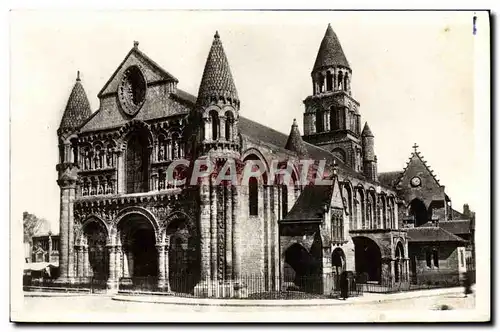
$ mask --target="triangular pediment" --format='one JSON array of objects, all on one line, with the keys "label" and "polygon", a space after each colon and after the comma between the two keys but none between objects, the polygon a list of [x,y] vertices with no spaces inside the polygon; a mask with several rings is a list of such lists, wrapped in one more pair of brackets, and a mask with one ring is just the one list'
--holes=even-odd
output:
[{"label": "triangular pediment", "polygon": [[[144,121],[169,117],[174,116],[184,116],[189,113],[190,109],[194,103],[191,99],[197,98],[177,88],[178,80],[143,53],[134,46],[123,60],[98,95],[100,99],[100,108],[80,127],[80,133],[86,132],[103,130],[120,127],[133,119]],[[133,114],[126,113],[119,101],[118,90],[125,73],[132,66],[137,66],[140,70],[146,84],[147,88],[143,102]]]},{"label": "triangular pediment", "polygon": [[334,179],[333,187],[331,199],[331,207],[334,208],[344,209],[343,198],[341,192],[341,190],[339,184],[338,179]]},{"label": "triangular pediment", "polygon": [[[430,168],[422,157],[419,152],[413,152],[407,165],[403,171],[399,180],[396,186],[399,187],[420,187],[430,189],[441,189],[442,187]],[[413,178],[418,178],[422,182],[418,185],[415,183],[411,183]]]},{"label": "triangular pediment", "polygon": [[140,68],[148,85],[150,85],[159,82],[167,82],[165,81],[179,82],[176,78],[162,68],[155,62],[142,52],[136,47],[133,47],[130,51],[101,90],[98,95],[99,98],[109,94],[117,93],[119,84],[126,69],[134,65]]}]

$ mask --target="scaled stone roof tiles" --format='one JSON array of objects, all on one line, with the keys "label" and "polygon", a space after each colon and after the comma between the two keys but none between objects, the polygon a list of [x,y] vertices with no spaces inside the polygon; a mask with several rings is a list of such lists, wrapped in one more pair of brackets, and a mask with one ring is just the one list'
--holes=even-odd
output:
[{"label": "scaled stone roof tiles", "polygon": [[348,68],[350,68],[349,64],[344,53],[339,40],[332,28],[330,24],[329,24],[322,41],[320,46],[314,66],[313,71],[328,67],[342,66]]},{"label": "scaled stone roof tiles", "polygon": [[239,100],[237,92],[231,72],[229,64],[218,33],[216,32],[205,66],[198,93],[198,98],[201,99],[213,97],[224,97]]},{"label": "scaled stone roof tiles", "polygon": [[69,97],[61,122],[59,128],[60,131],[67,129],[72,130],[77,128],[89,118],[92,112],[90,106],[87,96],[82,85],[79,77],[78,77]]},{"label": "scaled stone roof tiles", "polygon": [[301,135],[297,124],[296,119],[294,119],[292,124],[291,131],[286,144],[285,149],[295,152],[296,152],[299,157],[305,157],[309,154],[308,153]]},{"label": "scaled stone roof tiles", "polygon": [[365,137],[374,137],[374,136],[367,122],[366,121],[364,127],[362,131],[362,136]]}]

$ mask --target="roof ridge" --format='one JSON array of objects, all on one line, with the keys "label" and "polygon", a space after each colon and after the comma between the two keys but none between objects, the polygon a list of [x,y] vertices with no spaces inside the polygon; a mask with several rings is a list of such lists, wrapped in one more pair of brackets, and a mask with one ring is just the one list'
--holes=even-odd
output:
[{"label": "roof ridge", "polygon": [[111,75],[97,95],[99,99],[103,95],[105,91],[117,74],[120,69],[133,52],[143,58],[146,62],[150,63],[153,67],[172,80],[178,83],[178,79],[164,69],[157,63],[148,56],[143,52],[138,49],[136,42],[135,41],[134,45],[126,55]]}]

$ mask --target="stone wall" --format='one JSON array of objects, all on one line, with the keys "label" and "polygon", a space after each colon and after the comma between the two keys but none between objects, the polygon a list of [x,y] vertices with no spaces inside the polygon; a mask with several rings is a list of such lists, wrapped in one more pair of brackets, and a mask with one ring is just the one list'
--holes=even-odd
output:
[{"label": "stone wall", "polygon": [[[410,260],[416,263],[416,284],[439,285],[459,285],[459,277],[460,277],[457,245],[450,243],[439,243],[439,245],[414,243],[410,243],[409,248],[410,256]],[[432,252],[433,247],[437,249],[439,261],[438,266],[435,266],[433,258],[431,253],[431,266],[428,268],[426,257],[426,251],[429,250]],[[415,276],[413,276],[413,280],[415,281]]]}]

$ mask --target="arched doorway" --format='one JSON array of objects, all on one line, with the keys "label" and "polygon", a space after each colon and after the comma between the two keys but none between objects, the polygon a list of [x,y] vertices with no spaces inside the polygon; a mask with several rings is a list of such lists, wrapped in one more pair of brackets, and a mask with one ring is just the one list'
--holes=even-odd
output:
[{"label": "arched doorway", "polygon": [[88,247],[88,265],[84,269],[85,277],[92,277],[98,280],[107,280],[109,272],[109,254],[106,246],[108,234],[105,226],[96,220],[93,219],[83,225],[82,231]]},{"label": "arched doorway", "polygon": [[122,218],[117,225],[118,234],[122,247],[122,251],[117,268],[118,277],[132,278],[134,287],[143,288],[153,288],[157,286],[158,266],[158,253],[156,247],[156,235],[154,227],[148,218],[139,213],[131,213]]},{"label": "arched doorway", "polygon": [[355,260],[356,272],[360,277],[362,282],[369,281],[376,282],[380,282],[381,278],[381,252],[379,247],[374,241],[369,238],[365,237],[354,237],[353,240],[355,247]]},{"label": "arched doorway", "polygon": [[410,203],[410,212],[409,210],[410,215],[414,216],[415,223],[415,227],[421,226],[421,225],[425,224],[428,220],[428,212],[426,207],[423,201],[417,198],[414,198]]},{"label": "arched doorway", "polygon": [[404,263],[403,265],[404,259],[404,250],[403,246],[401,242],[398,242],[396,246],[395,257],[395,282],[399,282],[402,281],[403,273],[404,273],[403,269]]},{"label": "arched doorway", "polygon": [[194,289],[200,278],[200,266],[197,233],[192,222],[181,216],[170,221],[165,233],[169,239],[168,260],[168,273],[171,291],[185,293],[193,293]]},{"label": "arched doorway", "polygon": [[340,248],[336,248],[332,253],[332,268],[336,275],[340,275],[345,269],[345,255],[342,249]]},{"label": "arched doorway", "polygon": [[317,249],[313,245],[310,252],[301,245],[297,243],[293,243],[284,253],[284,273],[283,280],[286,285],[294,284],[294,288],[305,292],[314,293],[320,292],[322,287],[321,278],[321,259],[318,255]]}]

